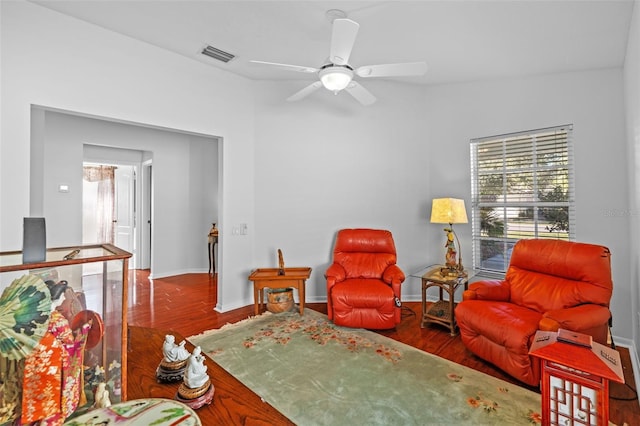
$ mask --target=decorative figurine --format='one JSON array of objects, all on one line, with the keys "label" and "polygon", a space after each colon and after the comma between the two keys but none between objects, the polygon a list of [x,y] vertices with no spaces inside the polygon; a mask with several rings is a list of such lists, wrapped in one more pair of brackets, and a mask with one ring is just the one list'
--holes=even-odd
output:
[{"label": "decorative figurine", "polygon": [[159,382],[174,382],[182,380],[187,362],[190,355],[188,351],[185,347],[185,341],[180,342],[180,344],[175,344],[175,336],[171,335],[166,335],[162,350],[163,350],[163,358],[156,370],[156,377]]},{"label": "decorative figurine", "polygon": [[207,373],[207,368],[204,364],[205,357],[201,354],[201,349],[198,345],[194,350],[188,360],[186,369],[185,369],[183,382],[178,389],[175,399],[187,405],[193,409],[197,409],[206,404],[210,404],[213,398],[214,392],[214,387]]},{"label": "decorative figurine", "polygon": [[458,269],[457,260],[457,252],[455,246],[454,240],[454,236],[453,232],[451,228],[444,228],[444,230],[447,234],[447,240],[445,246],[447,250],[445,257],[446,262],[445,263],[449,270],[453,271]]},{"label": "decorative figurine", "polygon": [[106,383],[102,382],[98,384],[98,385],[94,394],[94,403],[93,408],[103,408],[111,406],[111,402],[109,398],[109,392],[106,388]]},{"label": "decorative figurine", "polygon": [[279,264],[278,271],[278,275],[285,275],[285,270],[283,256],[281,249],[278,249],[278,258]]},{"label": "decorative figurine", "polygon": [[184,347],[186,342],[184,340],[177,345],[175,343],[175,336],[171,335],[165,335],[165,341],[163,344],[163,350],[164,360],[168,362],[183,361],[189,358],[190,354]]},{"label": "decorative figurine", "polygon": [[77,407],[86,403],[82,377],[83,372],[84,350],[88,335],[92,327],[91,322],[81,322],[75,329],[57,308],[63,303],[63,295],[68,286],[65,280],[56,283],[48,280],[47,285],[50,292],[51,310],[47,331],[41,340],[39,345],[25,360],[24,371],[21,420],[23,424],[35,422],[49,425],[60,424],[75,411]]},{"label": "decorative figurine", "polygon": [[215,260],[215,246],[217,245],[219,232],[216,226],[216,223],[212,223],[212,227],[209,232],[208,237],[208,246],[209,268],[209,274],[215,275],[216,271]]},{"label": "decorative figurine", "polygon": [[218,230],[216,226],[216,223],[212,223],[212,227],[208,235],[209,237],[209,242],[212,243],[213,241],[213,237],[217,237],[218,235]]},{"label": "decorative figurine", "polygon": [[201,354],[201,349],[198,345],[194,350],[188,361],[187,369],[185,370],[184,381],[188,388],[193,389],[202,388],[209,379],[207,372],[207,368],[204,364],[204,358]]}]

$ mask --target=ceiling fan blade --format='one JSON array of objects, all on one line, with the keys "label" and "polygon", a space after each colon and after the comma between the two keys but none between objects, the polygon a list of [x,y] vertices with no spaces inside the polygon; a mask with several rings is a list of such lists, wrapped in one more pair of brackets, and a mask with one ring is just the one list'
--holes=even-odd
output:
[{"label": "ceiling fan blade", "polygon": [[314,92],[321,87],[322,87],[322,83],[319,81],[315,81],[317,82],[312,83],[288,98],[287,97],[287,101],[297,101],[309,95]]},{"label": "ceiling fan blade", "polygon": [[333,22],[333,26],[331,43],[329,60],[334,64],[339,65],[347,65],[359,28],[359,24],[349,19],[335,19]]},{"label": "ceiling fan blade", "polygon": [[359,67],[356,71],[357,75],[364,78],[375,77],[411,76],[417,76],[425,74],[427,70],[427,64],[424,62],[414,62],[412,63],[404,63],[388,64],[372,65]]},{"label": "ceiling fan blade", "polygon": [[372,104],[376,101],[376,97],[373,95],[366,89],[358,83],[356,81],[352,81],[347,88],[344,89],[363,105],[367,106]]},{"label": "ceiling fan blade", "polygon": [[265,65],[278,68],[286,70],[307,73],[315,73],[319,71],[319,69],[311,67],[301,66],[296,65],[284,64],[269,62],[251,60],[249,62],[261,65]]}]

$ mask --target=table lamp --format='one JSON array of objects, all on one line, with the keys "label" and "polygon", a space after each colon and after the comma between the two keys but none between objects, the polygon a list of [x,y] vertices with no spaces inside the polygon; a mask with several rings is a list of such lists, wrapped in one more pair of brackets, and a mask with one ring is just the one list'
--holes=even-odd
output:
[{"label": "table lamp", "polygon": [[[445,263],[450,272],[462,272],[464,268],[462,263],[461,248],[459,240],[453,229],[453,223],[468,223],[464,200],[451,198],[437,198],[432,200],[431,223],[444,223],[449,224],[449,228],[443,228],[447,235],[447,240],[445,246],[447,249],[445,257]],[[457,242],[458,248],[455,247],[454,238]]]}]

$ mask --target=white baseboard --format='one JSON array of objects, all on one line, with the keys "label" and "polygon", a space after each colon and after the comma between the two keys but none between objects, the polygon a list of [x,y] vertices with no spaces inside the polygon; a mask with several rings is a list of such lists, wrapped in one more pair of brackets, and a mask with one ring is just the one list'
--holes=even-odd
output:
[{"label": "white baseboard", "polygon": [[151,279],[155,279],[171,277],[181,275],[192,273],[196,272],[196,271],[189,269],[184,270],[164,271],[157,271],[154,273],[150,273],[149,278]]},{"label": "white baseboard", "polygon": [[[219,303],[214,307],[214,311],[222,313],[237,309],[242,308],[247,306],[247,302],[246,304],[245,301],[241,301],[232,304],[222,305]],[[251,302],[251,305],[253,305],[253,302]]]}]

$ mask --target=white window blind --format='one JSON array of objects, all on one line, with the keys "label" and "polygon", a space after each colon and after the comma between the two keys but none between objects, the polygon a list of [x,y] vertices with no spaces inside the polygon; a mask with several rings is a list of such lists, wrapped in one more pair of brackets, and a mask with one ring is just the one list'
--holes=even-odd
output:
[{"label": "white window blind", "polygon": [[513,245],[520,239],[543,238],[574,240],[575,233],[574,190],[572,137],[572,125],[557,127],[471,140],[472,214],[473,262],[475,270],[498,273],[505,272],[508,266]]}]

